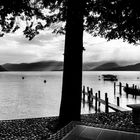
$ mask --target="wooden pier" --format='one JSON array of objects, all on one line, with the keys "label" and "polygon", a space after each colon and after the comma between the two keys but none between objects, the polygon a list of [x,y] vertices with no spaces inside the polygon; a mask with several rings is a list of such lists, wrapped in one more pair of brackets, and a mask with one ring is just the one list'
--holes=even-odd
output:
[{"label": "wooden pier", "polygon": [[117,85],[119,88],[119,93],[121,97],[122,93],[122,88],[126,94],[127,99],[129,94],[132,95],[133,95],[134,98],[136,98],[136,96],[140,96],[140,89],[137,85],[133,84],[131,87],[127,82],[126,85],[122,85],[122,84],[123,83],[119,82],[118,86],[115,81],[114,84],[114,94],[116,94],[116,89]]},{"label": "wooden pier", "polygon": [[92,87],[90,91],[89,87],[87,87],[87,93],[85,90],[85,86],[83,86],[83,92],[82,90],[83,95],[82,98],[84,102],[85,100],[85,96],[87,96],[87,99],[90,104],[93,104],[93,98],[95,101],[95,110],[97,113],[97,107],[100,106],[101,103],[105,105],[105,112],[108,113],[109,112],[109,108],[110,108],[115,111],[122,111],[120,112],[125,111],[129,111],[119,106],[119,96],[117,99],[117,105],[110,103],[109,104],[107,93],[105,93],[105,100],[101,99],[100,96],[100,91],[98,91],[98,95],[96,92],[94,97]]}]

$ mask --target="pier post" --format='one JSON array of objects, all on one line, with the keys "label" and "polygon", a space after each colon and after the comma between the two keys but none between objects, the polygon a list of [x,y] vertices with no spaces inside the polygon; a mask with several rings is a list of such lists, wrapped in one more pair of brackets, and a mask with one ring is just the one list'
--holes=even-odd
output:
[{"label": "pier post", "polygon": [[119,82],[119,92],[121,96],[122,94],[122,84],[123,83]]},{"label": "pier post", "polygon": [[85,101],[85,86],[83,86],[83,101]]},{"label": "pier post", "polygon": [[89,87],[87,87],[87,94],[89,91]]},{"label": "pier post", "polygon": [[93,89],[91,87],[90,94],[91,94],[90,96],[91,100],[90,98],[91,103],[93,103]]},{"label": "pier post", "polygon": [[87,92],[88,102],[90,102],[90,91],[88,86],[87,88]]},{"label": "pier post", "polygon": [[[129,87],[128,83],[126,83],[126,89],[130,88]],[[126,92],[126,98],[128,98],[128,92]]]},{"label": "pier post", "polygon": [[132,86],[133,90],[135,87],[134,83]]},{"label": "pier post", "polygon": [[[99,89],[98,94],[98,98],[100,99],[101,98],[100,91]],[[98,104],[98,105],[100,109],[100,104],[101,104],[99,99]]]},{"label": "pier post", "polygon": [[127,82],[126,84],[126,88],[129,88],[129,86]]},{"label": "pier post", "polygon": [[128,93],[126,91],[126,98],[128,98]]},{"label": "pier post", "polygon": [[90,94],[91,96],[91,91],[89,91],[88,101],[89,109],[90,112],[92,105],[91,101],[91,97]]},{"label": "pier post", "polygon": [[117,99],[117,106],[120,106],[120,101],[118,96]]},{"label": "pier post", "polygon": [[135,98],[135,95],[136,97],[138,92],[137,85],[135,85],[134,89],[135,87],[135,91],[133,95],[133,98]]},{"label": "pier post", "polygon": [[[133,89],[135,89],[135,85],[133,83],[132,88]],[[133,99],[135,96],[133,92],[133,94]]]},{"label": "pier post", "polygon": [[116,93],[116,82],[114,82],[114,96]]},{"label": "pier post", "polygon": [[97,112],[97,92],[95,95],[95,112]]},{"label": "pier post", "polygon": [[108,105],[108,100],[107,93],[105,93],[105,113],[108,113],[109,112]]}]

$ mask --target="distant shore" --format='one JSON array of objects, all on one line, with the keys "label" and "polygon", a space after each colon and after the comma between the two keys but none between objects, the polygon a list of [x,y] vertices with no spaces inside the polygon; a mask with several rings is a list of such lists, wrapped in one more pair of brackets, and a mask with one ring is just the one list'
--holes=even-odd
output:
[{"label": "distant shore", "polygon": [[[24,119],[12,120],[8,120],[0,121],[0,139],[7,140],[7,139],[14,140],[16,139],[21,140],[41,140],[42,137],[46,137],[47,138],[51,135],[55,133],[59,130],[56,129],[57,121],[58,123],[58,118],[57,116],[55,117],[46,117],[38,118]],[[137,126],[133,124],[132,119],[132,115],[131,111],[127,111],[129,112],[121,112],[103,113],[98,113],[81,115],[81,122],[79,123],[90,126],[106,128],[111,129],[115,129],[119,130],[128,131],[140,133],[140,126]]]},{"label": "distant shore", "polygon": [[[32,71],[63,71],[63,61],[47,60],[49,61],[43,61],[27,63],[8,63],[0,65],[0,71]],[[101,61],[97,62],[84,62],[83,65],[83,71],[140,71],[140,63],[133,63],[114,61]]]}]

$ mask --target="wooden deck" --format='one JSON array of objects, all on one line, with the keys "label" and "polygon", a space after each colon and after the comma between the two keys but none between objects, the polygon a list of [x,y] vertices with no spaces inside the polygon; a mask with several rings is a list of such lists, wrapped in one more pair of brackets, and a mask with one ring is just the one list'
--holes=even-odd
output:
[{"label": "wooden deck", "polygon": [[116,105],[109,103],[109,107],[114,110],[117,111],[121,111],[121,112],[125,111],[129,111],[128,110]]},{"label": "wooden deck", "polygon": [[62,140],[140,140],[140,133],[136,133],[121,131],[106,129],[94,127],[90,127],[82,125],[77,125],[72,131],[65,136]]},{"label": "wooden deck", "polygon": [[[113,109],[115,111],[128,111],[128,110],[114,104],[110,103],[108,103],[109,108]],[[106,104],[105,100],[101,99],[102,98],[97,98],[97,101],[105,105]],[[93,94],[92,96],[94,100],[96,98]],[[84,94],[88,95],[88,93],[86,93]]]}]

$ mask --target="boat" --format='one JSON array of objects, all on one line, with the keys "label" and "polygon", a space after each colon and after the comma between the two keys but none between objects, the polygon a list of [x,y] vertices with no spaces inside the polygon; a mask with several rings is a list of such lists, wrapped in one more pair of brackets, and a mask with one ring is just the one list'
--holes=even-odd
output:
[{"label": "boat", "polygon": [[105,74],[107,75],[102,75],[104,81],[117,81],[118,80],[117,75]]}]

